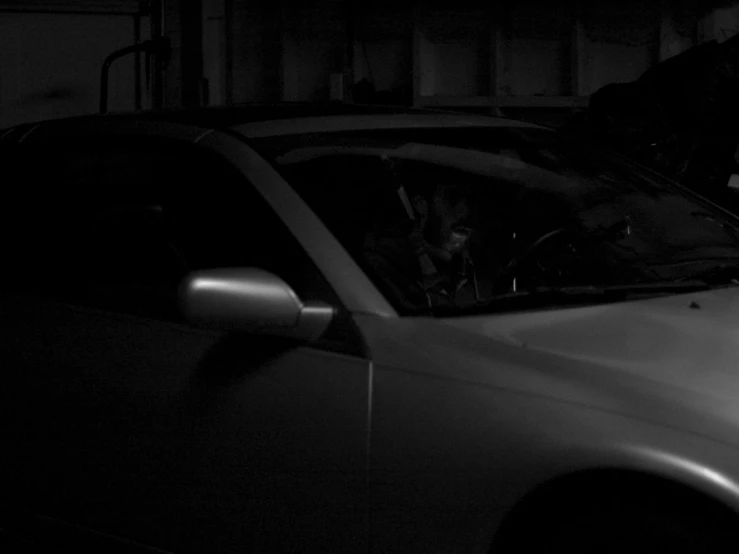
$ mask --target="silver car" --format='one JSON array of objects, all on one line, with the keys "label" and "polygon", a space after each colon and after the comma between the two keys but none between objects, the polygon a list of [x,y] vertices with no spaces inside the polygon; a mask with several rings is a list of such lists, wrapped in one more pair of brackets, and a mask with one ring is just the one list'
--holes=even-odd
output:
[{"label": "silver car", "polygon": [[729,213],[624,158],[575,142],[549,129],[505,119],[406,109],[288,104],[83,117],[15,127],[0,133],[0,157],[4,174],[0,362],[4,375],[0,403],[0,537],[3,552],[45,551],[218,553],[265,552],[564,552],[737,552],[739,537],[739,221]]}]

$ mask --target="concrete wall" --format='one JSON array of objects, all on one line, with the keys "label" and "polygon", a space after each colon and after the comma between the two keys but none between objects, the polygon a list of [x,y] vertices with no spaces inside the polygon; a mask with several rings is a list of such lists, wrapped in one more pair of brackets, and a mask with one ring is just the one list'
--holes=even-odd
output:
[{"label": "concrete wall", "polygon": [[[0,5],[0,128],[34,120],[62,117],[97,112],[99,107],[100,71],[105,57],[114,50],[130,45],[135,41],[133,16],[104,13],[85,14],[64,12],[3,12]],[[134,59],[130,56],[115,63],[111,68],[109,83],[109,106],[111,110],[134,110]],[[144,24],[142,34],[148,33],[148,28]]]},{"label": "concrete wall", "polygon": [[[164,74],[164,106],[181,106],[184,101],[217,104],[251,101],[348,99],[349,85],[366,79],[377,89],[422,105],[538,107],[582,106],[588,95],[606,83],[632,80],[651,65],[707,40],[724,40],[739,31],[739,1],[724,2],[713,8],[698,0],[642,0],[549,2],[542,0],[443,0],[408,2],[385,0],[305,0],[164,0],[164,32],[173,42],[172,58]],[[135,42],[132,14],[139,0],[0,0],[0,127],[35,119],[96,112],[99,100],[99,71],[106,54]],[[134,108],[133,56],[114,63],[110,78],[110,109],[123,110]],[[197,93],[199,75],[208,80],[207,95]],[[148,38],[148,20],[144,17],[140,40]],[[192,15],[202,18],[202,25],[192,25]],[[145,93],[142,107],[152,104]]]},{"label": "concrete wall", "polygon": [[513,102],[546,104],[546,98],[585,97],[607,83],[633,80],[654,63],[679,53],[701,41],[726,38],[739,30],[739,3],[725,3],[717,10],[698,0],[624,0],[605,2],[548,2],[541,0],[522,0],[435,2],[354,2],[355,15],[347,20],[343,3],[338,0],[299,2],[288,0],[237,2],[232,0],[233,10],[225,15],[231,27],[233,100],[240,101],[272,99],[313,100],[329,97],[330,73],[342,71],[342,58],[347,53],[347,21],[353,22],[353,59],[349,68],[344,68],[345,78],[355,81],[371,77],[378,91],[413,86],[415,98],[455,97],[460,105],[477,105],[487,96],[504,97]]}]

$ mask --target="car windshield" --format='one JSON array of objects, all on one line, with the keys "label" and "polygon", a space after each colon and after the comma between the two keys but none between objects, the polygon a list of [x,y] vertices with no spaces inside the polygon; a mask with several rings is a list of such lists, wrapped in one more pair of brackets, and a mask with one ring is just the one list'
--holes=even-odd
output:
[{"label": "car windshield", "polygon": [[402,314],[429,313],[442,316],[608,301],[729,285],[739,276],[739,222],[731,215],[686,190],[617,155],[572,141],[549,129],[519,127],[469,126],[464,127],[325,132],[263,137],[255,144],[279,166],[284,176]]}]

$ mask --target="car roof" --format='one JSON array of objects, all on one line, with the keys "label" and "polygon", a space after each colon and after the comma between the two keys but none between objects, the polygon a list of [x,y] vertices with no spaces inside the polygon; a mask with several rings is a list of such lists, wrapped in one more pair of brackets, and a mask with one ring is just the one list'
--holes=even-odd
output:
[{"label": "car roof", "polygon": [[283,102],[279,103],[247,103],[230,106],[211,107],[144,112],[140,112],[143,117],[159,120],[196,125],[201,127],[218,129],[231,128],[235,126],[258,122],[292,119],[317,118],[339,116],[416,114],[433,113],[429,110],[396,106],[375,106],[352,104],[340,102],[310,103],[306,102]]},{"label": "car roof", "polygon": [[539,126],[510,119],[423,108],[353,104],[341,102],[282,102],[278,103],[249,103],[226,106],[144,111],[86,115],[22,124],[13,129],[28,129],[39,126],[70,125],[100,121],[110,122],[159,121],[193,126],[203,129],[232,130],[247,136],[264,136],[303,132],[334,130],[374,128],[484,125],[543,128]]}]

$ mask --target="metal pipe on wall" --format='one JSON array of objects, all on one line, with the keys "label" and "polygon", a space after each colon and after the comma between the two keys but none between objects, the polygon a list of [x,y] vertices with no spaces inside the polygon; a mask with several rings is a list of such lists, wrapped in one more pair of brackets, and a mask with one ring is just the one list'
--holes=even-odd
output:
[{"label": "metal pipe on wall", "polygon": [[182,103],[184,107],[198,107],[202,105],[204,100],[203,77],[203,7],[202,0],[183,0],[180,2],[181,44],[182,90]]},{"label": "metal pipe on wall", "polygon": [[233,93],[233,60],[234,56],[233,49],[233,20],[234,0],[224,0],[224,25],[223,29],[224,37],[224,76],[223,81],[225,89],[223,92],[223,98],[226,105],[232,105],[234,100]]},{"label": "metal pipe on wall", "polygon": [[[137,111],[142,109],[141,78],[141,59],[140,50],[135,50],[134,67],[134,106]],[[138,12],[134,17],[134,42],[137,46],[141,41],[141,12]]]},{"label": "metal pipe on wall", "polygon": [[[163,108],[163,86],[164,82],[163,77],[163,62],[155,57],[154,63],[151,67],[152,75],[151,74],[152,92],[152,107],[156,110]],[[164,37],[163,20],[163,0],[150,0],[149,6],[151,21],[151,38],[154,40]]]}]

